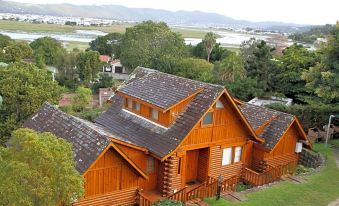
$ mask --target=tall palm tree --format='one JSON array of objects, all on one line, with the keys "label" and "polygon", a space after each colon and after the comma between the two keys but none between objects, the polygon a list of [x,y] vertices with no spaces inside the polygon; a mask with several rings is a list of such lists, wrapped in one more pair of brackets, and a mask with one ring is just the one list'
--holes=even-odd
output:
[{"label": "tall palm tree", "polygon": [[216,43],[216,36],[213,32],[209,32],[205,35],[204,40],[204,41],[207,53],[207,61],[210,61],[210,56],[213,48]]}]

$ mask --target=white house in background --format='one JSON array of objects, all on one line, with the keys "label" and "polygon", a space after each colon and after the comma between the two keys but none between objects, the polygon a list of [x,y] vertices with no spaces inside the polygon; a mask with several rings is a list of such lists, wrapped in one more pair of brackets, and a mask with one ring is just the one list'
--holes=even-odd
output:
[{"label": "white house in background", "polygon": [[293,99],[289,98],[284,98],[272,96],[270,97],[256,97],[249,101],[248,103],[259,106],[263,106],[275,103],[279,103],[284,105],[287,106],[291,106],[293,103]]},{"label": "white house in background", "polygon": [[126,68],[122,65],[119,59],[114,59],[116,60],[109,61],[108,64],[104,65],[103,68],[103,72],[108,74],[114,78],[112,79],[121,80],[126,80],[128,77],[128,72]]}]

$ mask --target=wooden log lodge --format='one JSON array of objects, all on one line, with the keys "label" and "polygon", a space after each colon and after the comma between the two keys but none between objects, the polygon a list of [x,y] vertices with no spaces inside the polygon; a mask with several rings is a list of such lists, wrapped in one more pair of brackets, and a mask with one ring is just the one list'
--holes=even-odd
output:
[{"label": "wooden log lodge", "polygon": [[138,67],[115,93],[112,99],[112,106],[92,123],[64,113],[46,102],[23,126],[41,132],[50,132],[70,142],[73,146],[77,169],[85,178],[85,196],[74,204],[75,206],[96,205],[149,205],[158,200],[166,198],[185,202],[194,199],[215,196],[218,176],[223,176],[222,191],[234,189],[239,180],[255,186],[266,184],[279,179],[283,176],[293,174],[297,165],[298,155],[302,146],[310,148],[311,146],[299,122],[295,116],[270,109],[241,102],[231,97],[223,86],[204,83],[164,73],[146,68]]}]

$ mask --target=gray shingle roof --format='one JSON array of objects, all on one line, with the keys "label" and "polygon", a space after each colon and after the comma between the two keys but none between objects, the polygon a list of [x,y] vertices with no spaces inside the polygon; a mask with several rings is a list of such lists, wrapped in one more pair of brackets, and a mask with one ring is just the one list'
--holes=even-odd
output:
[{"label": "gray shingle roof", "polygon": [[245,103],[239,106],[241,111],[244,115],[248,121],[255,130],[267,122],[271,120],[271,122],[266,126],[261,134],[259,136],[266,140],[263,144],[263,146],[270,150],[273,149],[294,119],[294,116],[289,114],[278,111],[264,107],[260,106],[253,105],[248,103]]},{"label": "gray shingle roof", "polygon": [[149,69],[138,67],[136,73],[140,72],[141,69],[144,74],[145,70],[148,74],[138,78],[118,90],[119,91],[142,100],[149,103],[157,106],[163,109],[166,109],[183,99],[190,96],[198,91],[206,85],[204,83],[172,75],[166,74]]},{"label": "gray shingle roof", "polygon": [[[134,115],[126,115],[126,111],[122,109],[123,101],[119,95],[115,95],[112,99],[113,103],[112,107],[107,111],[100,115],[95,121],[97,123],[108,129],[115,136],[141,147],[147,148],[147,149],[160,157],[163,157],[173,151],[189,132],[221,93],[225,88],[221,86],[204,83],[167,74],[154,70],[138,67],[131,76],[131,80],[121,87],[119,91],[128,91],[123,89],[125,87],[134,88],[134,90],[130,92],[136,95],[139,93],[145,94],[151,87],[145,87],[140,86],[136,87],[130,87],[128,84],[141,85],[140,80],[146,84],[151,83],[147,79],[152,81],[151,85],[152,93],[158,94],[162,93],[166,94],[173,91],[172,87],[168,87],[165,85],[172,85],[176,78],[180,78],[180,85],[188,90],[186,87],[194,88],[194,91],[201,90],[201,92],[195,95],[191,102],[187,106],[186,108],[170,126],[166,129],[156,125],[148,123],[143,119]],[[176,86],[177,91],[181,89]],[[173,100],[173,95],[169,98]],[[181,97],[176,100],[181,101]]]},{"label": "gray shingle roof", "polygon": [[72,116],[64,113],[48,103],[44,103],[37,112],[24,122],[23,127],[30,128],[38,132],[50,132],[59,137],[64,139],[73,145],[73,150],[75,155],[76,165],[76,169],[82,174],[87,170],[92,163],[108,145],[110,141],[109,136],[111,135],[99,126],[89,122]]}]

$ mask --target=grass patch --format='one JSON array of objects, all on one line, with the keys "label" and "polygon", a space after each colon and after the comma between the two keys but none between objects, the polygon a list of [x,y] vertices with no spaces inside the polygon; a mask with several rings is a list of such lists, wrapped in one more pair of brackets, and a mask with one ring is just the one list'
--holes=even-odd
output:
[{"label": "grass patch", "polygon": [[[306,183],[300,184],[296,184],[285,181],[266,189],[256,192],[251,193],[247,195],[248,199],[246,202],[234,203],[224,200],[215,201],[215,198],[209,198],[205,201],[214,206],[242,205],[247,206],[257,206],[266,205],[283,206],[287,205],[292,206],[296,205],[311,206],[324,206],[339,197],[339,171],[336,165],[333,150],[324,146],[323,144],[314,144],[314,150],[320,152],[326,156],[327,160],[327,164],[323,170],[308,177]],[[339,144],[339,141],[335,141],[335,144]]]},{"label": "grass patch", "polygon": [[82,42],[70,41],[69,42],[65,42],[65,46],[67,51],[71,51],[76,48],[77,49],[82,50],[80,51],[85,51],[88,47],[89,49],[89,43]]},{"label": "grass patch", "polygon": [[[38,32],[43,32],[66,33],[73,33],[77,30],[95,30],[110,33],[116,32],[121,33],[125,33],[126,28],[136,25],[134,24],[127,24],[129,23],[121,24],[116,24],[109,26],[83,26],[79,25],[75,26],[64,25],[52,24],[46,24],[44,23],[38,24],[26,22],[22,22],[5,20],[0,20],[0,29],[10,31]],[[175,27],[170,29],[175,32],[179,32],[183,37],[188,38],[203,38],[207,32],[198,29],[194,29],[186,28]]]}]

